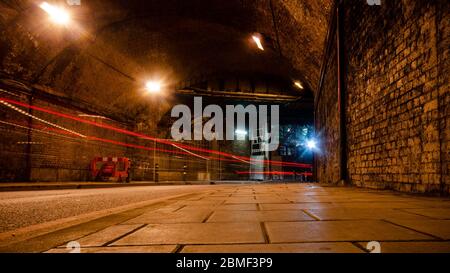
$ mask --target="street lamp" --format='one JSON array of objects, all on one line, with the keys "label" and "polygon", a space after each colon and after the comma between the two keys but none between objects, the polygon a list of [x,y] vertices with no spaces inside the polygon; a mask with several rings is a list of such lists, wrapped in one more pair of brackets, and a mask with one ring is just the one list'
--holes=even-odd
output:
[{"label": "street lamp", "polygon": [[313,139],[308,140],[306,143],[306,147],[307,145],[308,149],[313,150],[317,148],[317,142]]},{"label": "street lamp", "polygon": [[304,88],[301,82],[299,81],[295,81],[294,84],[297,88],[301,89],[305,89]]},{"label": "street lamp", "polygon": [[49,15],[51,20],[56,23],[62,25],[67,25],[70,21],[70,17],[69,13],[62,8],[52,5],[46,2],[43,2],[38,6],[42,9]]},{"label": "street lamp", "polygon": [[264,48],[262,44],[261,40],[258,36],[254,35],[253,34],[252,38],[255,43],[260,50],[264,51]]},{"label": "street lamp", "polygon": [[161,91],[161,87],[162,87],[161,83],[157,81],[147,81],[145,85],[147,91],[151,93],[157,93]]}]

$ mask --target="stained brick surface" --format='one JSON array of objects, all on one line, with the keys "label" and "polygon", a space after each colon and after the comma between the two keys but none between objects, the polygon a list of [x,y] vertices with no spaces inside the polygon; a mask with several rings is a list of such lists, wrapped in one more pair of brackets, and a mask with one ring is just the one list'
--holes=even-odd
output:
[{"label": "stained brick surface", "polygon": [[[343,6],[345,17],[344,22],[347,89],[346,122],[349,181],[353,184],[367,187],[390,188],[402,191],[425,192],[449,192],[448,157],[449,108],[448,69],[449,31],[449,10],[447,1],[383,1],[381,6],[370,6],[361,1],[349,1]],[[336,155],[340,145],[335,145],[339,121],[336,96],[337,90],[335,64],[332,60],[327,60],[328,65],[332,67],[327,70],[317,114],[318,130],[324,136],[324,154],[319,158],[318,177],[321,182],[337,183]],[[331,52],[329,58],[334,60],[335,48]]]}]

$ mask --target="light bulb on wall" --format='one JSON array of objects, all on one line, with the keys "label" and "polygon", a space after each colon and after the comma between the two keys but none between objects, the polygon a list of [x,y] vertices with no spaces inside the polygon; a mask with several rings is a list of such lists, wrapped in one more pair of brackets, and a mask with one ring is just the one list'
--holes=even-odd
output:
[{"label": "light bulb on wall", "polygon": [[157,93],[161,91],[161,83],[157,81],[147,81],[145,85],[147,91],[151,92],[152,93]]},{"label": "light bulb on wall", "polygon": [[70,22],[70,17],[69,13],[62,8],[52,5],[46,2],[43,2],[38,6],[42,9],[49,15],[51,20],[57,24],[66,25]]}]

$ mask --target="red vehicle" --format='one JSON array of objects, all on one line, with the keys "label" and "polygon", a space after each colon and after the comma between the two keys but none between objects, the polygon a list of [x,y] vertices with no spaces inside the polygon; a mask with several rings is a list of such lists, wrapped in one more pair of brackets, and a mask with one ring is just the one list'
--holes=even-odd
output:
[{"label": "red vehicle", "polygon": [[123,157],[95,157],[91,163],[91,174],[95,181],[103,181],[130,182],[131,179],[130,174],[131,161],[127,158]]}]

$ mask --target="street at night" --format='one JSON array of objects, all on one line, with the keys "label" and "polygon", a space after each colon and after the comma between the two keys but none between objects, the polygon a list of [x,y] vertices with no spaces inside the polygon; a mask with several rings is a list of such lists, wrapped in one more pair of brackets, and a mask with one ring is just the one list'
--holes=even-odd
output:
[{"label": "street at night", "polygon": [[390,253],[413,254],[394,261],[404,267],[412,261],[436,265],[450,254],[450,94],[449,89],[450,9],[449,0],[52,0],[0,0],[0,259],[14,263],[14,258],[30,261],[22,265],[59,261],[73,265],[95,258],[95,263],[117,268],[119,263],[138,267],[143,260],[166,272],[285,272],[283,265],[296,270],[301,262],[323,266],[342,265],[360,269],[352,261],[384,266],[373,258],[394,259]]}]

